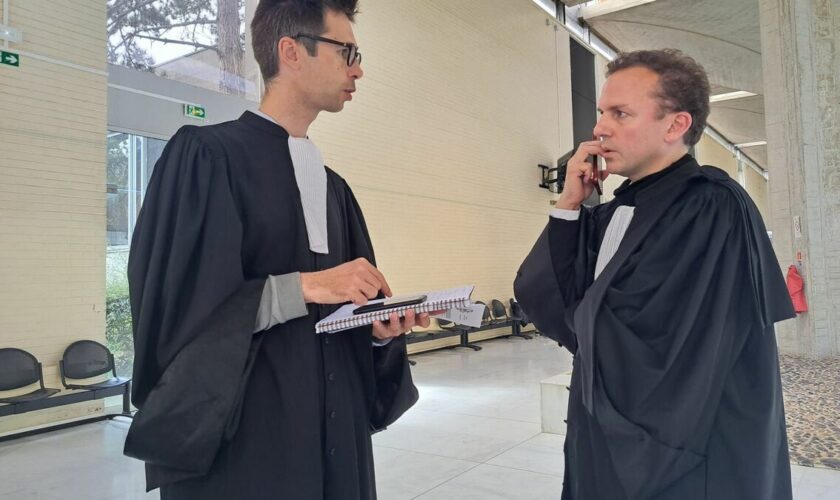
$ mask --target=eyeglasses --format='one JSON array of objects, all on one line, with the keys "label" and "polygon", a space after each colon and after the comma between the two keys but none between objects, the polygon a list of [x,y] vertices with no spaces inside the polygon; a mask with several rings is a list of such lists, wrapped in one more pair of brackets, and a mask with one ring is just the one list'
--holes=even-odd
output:
[{"label": "eyeglasses", "polygon": [[292,38],[296,39],[303,38],[307,38],[313,40],[332,44],[344,47],[341,54],[345,55],[348,67],[352,66],[357,63],[361,64],[362,56],[355,44],[347,42],[342,42],[328,38],[301,33],[299,33]]}]

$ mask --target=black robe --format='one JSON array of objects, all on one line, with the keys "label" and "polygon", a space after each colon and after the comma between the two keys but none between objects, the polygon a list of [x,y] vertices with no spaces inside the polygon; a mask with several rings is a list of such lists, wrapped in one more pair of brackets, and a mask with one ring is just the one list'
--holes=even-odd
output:
[{"label": "black robe", "polygon": [[[667,169],[635,183],[624,183],[612,202],[581,211],[580,221],[551,220],[517,274],[514,294],[538,329],[567,347],[574,355],[565,444],[564,499],[791,499],[790,471],[777,350],[773,323],[794,316],[779,266],[756,208],[744,190],[719,169],[700,166],[688,155]],[[634,216],[618,249],[597,280],[593,280],[596,260],[609,219],[620,205],[635,206]]]},{"label": "black robe", "polygon": [[125,454],[146,461],[148,490],[161,486],[161,498],[243,499],[280,498],[370,499],[376,496],[370,434],[392,423],[418,399],[407,361],[404,337],[397,338],[384,347],[373,348],[370,326],[330,335],[315,335],[314,324],[339,306],[308,305],[309,314],[253,335],[259,302],[267,276],[327,269],[360,257],[375,262],[370,240],[359,206],[346,182],[328,168],[328,254],[311,253],[285,129],[247,111],[238,120],[208,127],[183,127],[169,142],[155,168],[133,238],[128,270],[134,329],[135,357],[132,401],[139,409],[126,439]]}]

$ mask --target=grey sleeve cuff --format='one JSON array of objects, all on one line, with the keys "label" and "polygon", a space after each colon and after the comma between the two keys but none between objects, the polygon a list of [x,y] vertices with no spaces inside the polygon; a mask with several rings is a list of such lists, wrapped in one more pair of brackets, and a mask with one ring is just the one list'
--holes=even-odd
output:
[{"label": "grey sleeve cuff", "polygon": [[391,342],[392,338],[389,338],[384,340],[380,340],[374,337],[372,339],[372,343],[374,347],[383,347],[387,345]]},{"label": "grey sleeve cuff", "polygon": [[277,276],[270,275],[266,281],[263,291],[257,315],[254,332],[258,332],[300,317],[306,316],[308,312],[303,295],[300,274],[296,272]]}]

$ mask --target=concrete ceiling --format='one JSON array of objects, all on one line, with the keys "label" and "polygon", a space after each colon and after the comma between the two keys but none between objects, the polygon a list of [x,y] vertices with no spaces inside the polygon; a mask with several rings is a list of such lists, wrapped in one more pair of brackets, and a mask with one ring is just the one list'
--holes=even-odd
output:
[{"label": "concrete ceiling", "polygon": [[[758,95],[713,103],[709,124],[734,144],[766,141],[764,114],[763,84],[758,0],[657,0],[639,5],[640,1],[624,0],[601,0],[581,6],[580,17],[597,36],[620,51],[666,48],[677,48],[696,59],[706,70],[709,75],[713,95],[741,90]],[[743,147],[743,152],[766,170],[766,146]],[[578,2],[570,0],[567,5]]]}]

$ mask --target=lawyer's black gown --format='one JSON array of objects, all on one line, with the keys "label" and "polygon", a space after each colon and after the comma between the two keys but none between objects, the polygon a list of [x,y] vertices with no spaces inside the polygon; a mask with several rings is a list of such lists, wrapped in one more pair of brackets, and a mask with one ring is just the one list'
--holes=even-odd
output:
[{"label": "lawyer's black gown", "polygon": [[161,487],[162,499],[370,499],[376,496],[370,433],[391,423],[415,402],[418,394],[411,380],[403,337],[374,349],[370,326],[328,336],[314,334],[314,324],[338,307],[309,305],[310,314],[252,335],[263,286],[268,275],[324,270],[360,257],[375,259],[363,216],[351,191],[342,178],[328,169],[328,255],[310,252],[300,199],[288,146],[288,134],[279,126],[246,111],[239,120],[209,127],[184,127],[171,139],[155,169],[133,238],[128,270],[135,339],[133,402],[140,410],[126,438],[126,453],[147,462],[147,488]]},{"label": "lawyer's black gown", "polygon": [[[620,188],[612,202],[582,211],[579,222],[552,219],[518,272],[515,294],[538,329],[563,344],[574,354],[565,451],[564,499],[715,499],[791,499],[790,471],[776,343],[773,323],[794,315],[777,263],[760,216],[747,194],[720,169],[699,166],[687,155],[666,170]],[[616,253],[597,280],[593,280],[596,259],[610,218],[620,205],[635,206],[634,216]]]}]

